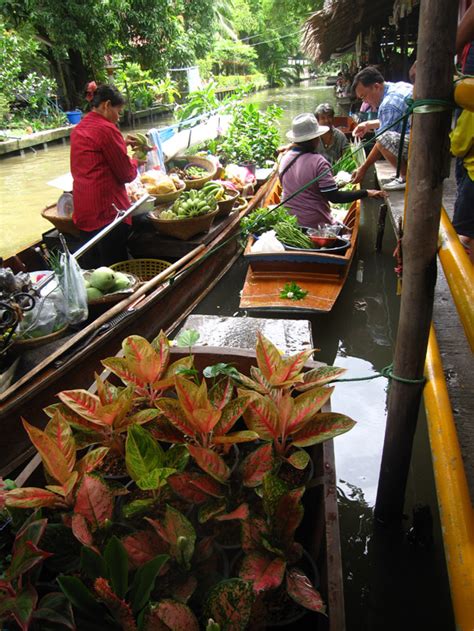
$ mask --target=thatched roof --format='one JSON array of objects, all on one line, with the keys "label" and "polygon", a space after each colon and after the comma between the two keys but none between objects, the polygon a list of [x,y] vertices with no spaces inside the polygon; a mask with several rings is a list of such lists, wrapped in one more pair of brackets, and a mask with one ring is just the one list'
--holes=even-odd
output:
[{"label": "thatched roof", "polygon": [[305,23],[303,27],[303,50],[308,56],[316,61],[323,62],[327,61],[332,53],[343,51],[351,46],[355,41],[359,33],[380,25],[387,25],[391,16],[395,22],[401,17],[409,13],[414,5],[419,4],[418,0],[326,0],[325,7],[311,16]]}]

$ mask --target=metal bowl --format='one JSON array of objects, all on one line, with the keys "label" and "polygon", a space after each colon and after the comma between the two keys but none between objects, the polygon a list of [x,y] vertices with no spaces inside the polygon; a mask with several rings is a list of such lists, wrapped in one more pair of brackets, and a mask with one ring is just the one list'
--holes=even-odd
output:
[{"label": "metal bowl", "polygon": [[338,236],[326,237],[315,235],[308,234],[309,237],[314,244],[318,247],[331,247],[337,242],[339,238]]}]

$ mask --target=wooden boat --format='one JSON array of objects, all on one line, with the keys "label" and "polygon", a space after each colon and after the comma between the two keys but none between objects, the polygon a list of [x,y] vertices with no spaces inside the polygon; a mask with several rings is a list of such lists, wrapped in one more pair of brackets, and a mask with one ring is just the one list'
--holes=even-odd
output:
[{"label": "wooden boat", "polygon": [[[333,439],[314,446],[309,451],[315,472],[304,496],[305,514],[299,530],[299,539],[315,564],[320,576],[318,588],[327,607],[327,616],[308,611],[299,622],[300,628],[309,628],[321,631],[345,631],[344,596],[335,464]],[[207,366],[222,362],[235,366],[240,372],[249,375],[251,366],[256,366],[255,350],[256,330],[261,331],[276,343],[291,339],[303,343],[303,348],[312,346],[310,323],[306,321],[278,320],[281,337],[275,340],[275,320],[252,318],[252,326],[242,328],[242,318],[196,315],[188,317],[182,329],[190,328],[199,332],[201,346],[193,346],[192,352],[197,370],[201,372]],[[41,485],[45,483],[40,466],[40,457],[36,454],[19,474],[15,481],[18,486]],[[189,349],[175,347],[171,348],[171,362],[189,354]],[[308,361],[306,365],[307,370],[319,366],[320,362]],[[279,349],[287,353],[296,352],[297,348],[285,348],[280,344]],[[218,339],[229,346],[212,346]],[[293,629],[294,623],[290,623],[282,629]],[[326,404],[322,411],[330,411],[330,406]],[[295,324],[299,329],[295,337]]]},{"label": "wooden boat", "polygon": [[[47,420],[42,408],[52,403],[57,392],[64,389],[87,387],[93,380],[95,371],[101,371],[100,360],[117,352],[122,339],[133,333],[152,339],[160,330],[171,331],[212,288],[239,257],[242,250],[237,238],[241,216],[261,203],[271,187],[275,174],[260,188],[244,210],[232,214],[215,223],[211,232],[190,242],[174,241],[174,258],[179,257],[171,266],[140,287],[135,293],[109,308],[78,331],[44,346],[22,353],[16,381],[0,394],[0,476],[8,475],[29,457],[31,450],[20,420],[22,416],[40,428]],[[45,264],[35,250],[36,243],[3,262],[5,267],[11,267],[14,272],[44,270]],[[153,233],[153,242],[159,251],[161,241]]]},{"label": "wooden boat", "polygon": [[[291,250],[275,253],[252,253],[251,248],[254,242],[254,237],[249,237],[244,254],[249,265],[240,302],[240,308],[263,311],[302,312],[329,312],[333,307],[346,281],[354,255],[358,236],[360,216],[360,203],[354,201],[343,223],[351,230],[349,246],[343,254],[335,254],[327,250]],[[309,293],[302,299],[293,301],[279,296],[284,286],[284,284],[293,282]],[[267,198],[267,204],[279,203],[281,190],[279,183],[275,183],[272,191]]]}]

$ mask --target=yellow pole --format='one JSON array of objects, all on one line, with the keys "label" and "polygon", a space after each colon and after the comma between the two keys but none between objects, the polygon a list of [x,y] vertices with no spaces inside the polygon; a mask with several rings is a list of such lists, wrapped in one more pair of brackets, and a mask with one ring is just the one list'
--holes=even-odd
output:
[{"label": "yellow pole", "polygon": [[474,352],[474,267],[471,263],[450,221],[446,211],[442,207],[440,227],[440,245],[438,253],[455,304],[472,351]]},{"label": "yellow pole", "polygon": [[474,627],[474,515],[450,403],[434,328],[431,326],[425,366],[427,381],[424,391],[424,397],[427,416],[437,494],[453,605],[457,631],[473,631]]}]

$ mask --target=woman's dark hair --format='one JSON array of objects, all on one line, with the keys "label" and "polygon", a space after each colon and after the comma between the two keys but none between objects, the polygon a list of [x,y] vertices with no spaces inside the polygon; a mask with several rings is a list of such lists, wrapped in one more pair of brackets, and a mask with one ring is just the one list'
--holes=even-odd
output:
[{"label": "woman's dark hair", "polygon": [[352,87],[352,92],[355,93],[356,86],[360,83],[365,87],[371,86],[376,83],[384,83],[384,78],[377,68],[373,66],[367,66],[357,73],[353,80]]},{"label": "woman's dark hair", "polygon": [[293,143],[299,148],[300,148],[302,153],[314,153],[315,151],[315,145],[314,140],[316,139],[310,139],[310,140],[299,142]]},{"label": "woman's dark hair", "polygon": [[110,101],[112,106],[117,106],[125,104],[125,98],[121,93],[115,86],[108,84],[102,84],[97,87],[93,94],[91,102],[91,107],[98,107],[103,102]]}]

